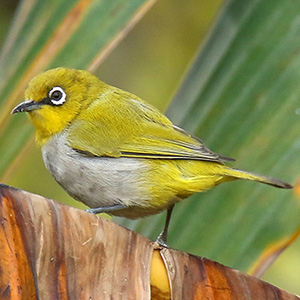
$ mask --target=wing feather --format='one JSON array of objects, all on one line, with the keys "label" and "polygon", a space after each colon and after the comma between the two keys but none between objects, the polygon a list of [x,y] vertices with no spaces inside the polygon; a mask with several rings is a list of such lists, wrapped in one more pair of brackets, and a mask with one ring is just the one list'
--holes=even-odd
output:
[{"label": "wing feather", "polygon": [[172,124],[170,120],[162,114],[155,108],[144,102],[135,96],[116,89],[103,94],[87,109],[75,120],[68,130],[68,139],[72,147],[84,155],[91,156],[130,157],[141,158],[164,159],[177,159],[200,160],[220,162],[233,159],[216,154],[207,148],[200,139],[189,134],[182,129]]}]

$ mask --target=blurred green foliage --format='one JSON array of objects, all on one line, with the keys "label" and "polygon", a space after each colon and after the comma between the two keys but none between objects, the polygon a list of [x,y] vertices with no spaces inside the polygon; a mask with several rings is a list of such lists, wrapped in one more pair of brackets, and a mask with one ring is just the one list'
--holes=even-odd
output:
[{"label": "blurred green foliage", "polygon": [[1,47],[3,43],[9,29],[10,23],[14,12],[18,3],[18,1],[16,0],[6,0],[0,2],[0,47]]}]

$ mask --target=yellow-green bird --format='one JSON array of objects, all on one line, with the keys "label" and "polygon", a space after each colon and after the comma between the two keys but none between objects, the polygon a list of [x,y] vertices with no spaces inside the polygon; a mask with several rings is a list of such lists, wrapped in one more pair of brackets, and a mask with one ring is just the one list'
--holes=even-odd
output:
[{"label": "yellow-green bird", "polygon": [[64,68],[57,68],[45,72],[32,79],[25,93],[25,101],[13,108],[12,113],[27,112],[35,128],[37,145],[41,146],[44,163],[57,182],[74,198],[90,207],[89,212],[96,213],[103,212],[132,219],[155,214],[168,209],[165,227],[157,241],[163,245],[166,243],[168,226],[174,204],[197,192],[203,192],[221,183],[238,179],[248,179],[268,184],[280,188],[292,188],[284,181],[230,168],[223,163],[232,159],[217,154],[208,149],[202,141],[176,126],[165,116],[155,108],[135,95],[104,83],[87,71]]}]

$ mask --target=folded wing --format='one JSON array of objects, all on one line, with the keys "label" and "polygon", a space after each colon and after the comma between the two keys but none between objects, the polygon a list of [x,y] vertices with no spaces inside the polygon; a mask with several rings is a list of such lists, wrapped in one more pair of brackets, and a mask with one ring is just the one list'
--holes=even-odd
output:
[{"label": "folded wing", "polygon": [[72,147],[85,155],[92,156],[127,157],[165,159],[178,159],[201,160],[220,162],[233,159],[218,155],[207,148],[202,141],[197,138],[192,136],[180,128],[173,125],[170,120],[153,107],[134,96],[128,93],[125,94],[116,89],[103,94],[81,115],[77,119],[68,130],[68,139]]}]

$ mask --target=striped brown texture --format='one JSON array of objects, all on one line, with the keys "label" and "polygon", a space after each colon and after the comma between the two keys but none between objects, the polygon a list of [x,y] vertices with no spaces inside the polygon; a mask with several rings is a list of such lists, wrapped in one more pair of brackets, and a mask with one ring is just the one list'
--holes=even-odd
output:
[{"label": "striped brown texture", "polygon": [[271,300],[275,299],[280,300],[293,299],[295,300],[299,298],[256,278],[225,266],[221,264],[208,259],[170,249],[163,249],[161,254],[169,271],[169,276],[171,279],[171,290],[172,300],[187,299],[216,299],[221,300],[225,299],[236,300],[262,300],[266,299]]},{"label": "striped brown texture", "polygon": [[149,275],[152,252],[152,246],[147,239],[113,223],[82,211],[73,208],[58,204],[51,200],[22,191],[1,185],[0,193],[0,299],[126,299],[150,299]]},{"label": "striped brown texture", "polygon": [[[141,236],[111,222],[77,209],[62,205],[48,199],[0,184],[0,299],[87,299],[91,300],[100,299],[150,299],[150,264],[153,250],[155,244]],[[166,265],[171,283],[171,291],[172,299],[300,299],[267,283],[207,259],[195,256],[170,249],[162,249],[160,252]],[[152,299],[161,299],[162,293],[156,287],[157,296],[152,295]]]}]

